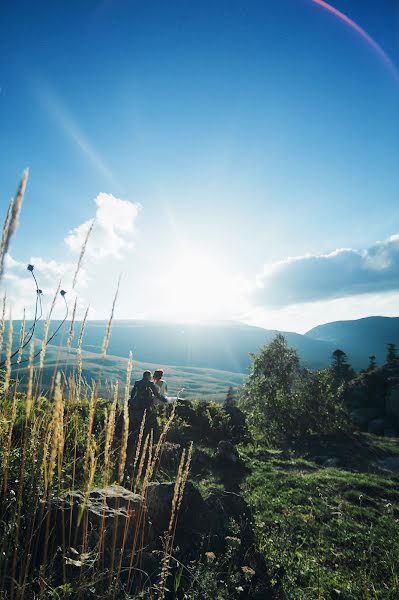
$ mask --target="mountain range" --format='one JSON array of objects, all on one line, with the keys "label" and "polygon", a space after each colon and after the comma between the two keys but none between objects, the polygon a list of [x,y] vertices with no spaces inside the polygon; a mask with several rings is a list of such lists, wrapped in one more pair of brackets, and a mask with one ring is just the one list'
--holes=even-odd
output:
[{"label": "mountain range", "polygon": [[[89,380],[101,368],[108,378],[112,378],[112,374],[122,377],[129,352],[133,353],[136,377],[144,367],[164,366],[177,387],[184,387],[184,382],[190,381],[189,392],[212,394],[212,388],[218,396],[227,385],[237,386],[242,382],[250,364],[250,353],[256,353],[276,335],[277,330],[270,330],[235,322],[201,323],[177,323],[131,320],[114,320],[105,363],[101,363],[100,356],[107,321],[87,321],[83,344],[84,373]],[[357,369],[366,368],[369,355],[375,355],[379,364],[385,361],[387,343],[392,342],[399,345],[399,318],[379,317],[370,317],[356,320],[333,322],[318,326],[303,334],[292,332],[283,332],[289,345],[297,349],[303,366],[314,369],[330,365],[332,352],[338,348],[345,351],[351,364]],[[66,322],[48,348],[47,371],[53,372],[58,360],[66,357],[65,347],[70,323]],[[38,322],[35,332],[36,346],[39,350],[43,332],[43,322]],[[19,321],[14,321],[14,345],[18,344]],[[76,348],[80,325],[78,321],[75,325],[75,337],[72,347]],[[59,322],[53,321],[49,333],[58,328]]]}]

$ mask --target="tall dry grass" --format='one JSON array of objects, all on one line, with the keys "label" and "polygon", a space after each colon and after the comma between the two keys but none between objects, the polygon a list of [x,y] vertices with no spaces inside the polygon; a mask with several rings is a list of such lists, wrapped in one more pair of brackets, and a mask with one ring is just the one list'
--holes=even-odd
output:
[{"label": "tall dry grass", "polygon": [[19,215],[21,210],[29,173],[28,169],[25,169],[22,176],[15,198],[10,202],[7,213],[2,232],[2,236],[0,244],[0,280],[2,279],[4,268],[4,261],[10,245],[11,239],[17,228]]},{"label": "tall dry grass", "polygon": [[[56,363],[56,375],[49,394],[43,394],[41,379],[46,362],[46,349],[51,317],[60,286],[58,286],[46,320],[40,350],[35,354],[36,340],[31,340],[24,390],[18,378],[21,356],[18,351],[17,379],[13,379],[12,365],[13,345],[13,322],[10,314],[6,344],[5,369],[0,376],[2,383],[0,390],[0,598],[7,600],[23,600],[66,597],[85,599],[89,589],[104,599],[131,596],[140,568],[146,522],[146,500],[148,487],[156,471],[163,445],[174,416],[174,408],[164,424],[159,439],[155,439],[152,431],[144,435],[146,418],[144,413],[138,437],[133,446],[129,442],[130,429],[128,401],[132,368],[132,355],[128,358],[122,406],[118,405],[119,382],[115,382],[111,398],[100,397],[101,381],[89,384],[82,377],[83,364],[82,349],[88,309],[81,324],[77,345],[77,371],[67,374],[68,364]],[[90,546],[90,531],[86,508],[93,486],[106,488],[110,484],[127,482],[130,490],[142,498],[140,514],[130,521],[131,507],[129,498],[121,546],[117,546],[115,533],[111,548],[106,542],[106,524],[104,511],[95,549]],[[161,589],[165,589],[176,519],[188,471],[189,457],[184,453],[177,476],[168,543],[164,560],[160,561]],[[6,220],[1,248],[0,273],[11,236],[15,230],[27,179],[26,172]],[[69,510],[62,513],[61,539],[54,535],[55,498],[69,498]],[[104,337],[101,356],[106,356],[119,288],[119,280]],[[76,491],[83,497],[77,523],[72,518],[74,509],[72,498]],[[6,299],[4,296],[0,326],[0,349],[5,335]],[[74,333],[76,309],[75,301],[67,342],[69,352]],[[25,339],[25,318],[19,336],[19,348]],[[90,233],[88,233],[77,267],[78,273]],[[149,588],[146,593],[152,598],[155,592]],[[116,427],[119,418],[122,425],[121,432]],[[133,528],[133,546],[130,542]]]},{"label": "tall dry grass", "polygon": [[[27,391],[22,394],[17,383],[10,379],[8,389],[0,394],[0,589],[5,591],[7,600],[19,600],[23,598],[48,597],[49,589],[57,585],[72,585],[77,597],[85,598],[84,591],[89,582],[97,581],[102,593],[115,597],[135,585],[144,539],[146,493],[156,468],[163,442],[166,438],[173,416],[165,422],[159,439],[154,439],[152,431],[145,435],[145,414],[141,425],[138,439],[128,455],[129,422],[127,401],[132,367],[132,357],[128,359],[123,403],[118,404],[118,384],[114,386],[113,397],[108,400],[99,397],[95,384],[85,394],[89,399],[70,398],[70,386],[63,385],[64,377],[59,369],[51,399],[38,394],[34,383],[40,372],[40,364],[33,362],[35,343],[31,342],[29,352]],[[53,515],[51,508],[54,497],[70,494],[70,499],[76,490],[81,490],[84,498],[81,515],[83,531],[82,537],[76,539],[71,519],[65,513],[61,554],[66,558],[72,546],[79,551],[78,561],[85,561],[81,557],[93,551],[89,543],[90,530],[85,512],[85,506],[95,485],[106,489],[110,483],[127,481],[126,474],[130,483],[130,490],[143,498],[143,512],[136,517],[133,547],[126,541],[132,537],[128,519],[126,520],[121,547],[117,546],[115,532],[112,550],[106,543],[106,526],[105,515],[98,532],[98,543],[93,555],[91,567],[86,572],[83,567],[79,578],[70,580],[70,569],[64,557],[61,571],[54,558],[57,554],[52,535]],[[174,519],[186,477],[183,462],[179,471],[177,494],[173,509]],[[116,438],[116,421],[120,417],[122,429]],[[164,562],[163,578],[168,567]],[[166,549],[171,553],[171,542]]]}]

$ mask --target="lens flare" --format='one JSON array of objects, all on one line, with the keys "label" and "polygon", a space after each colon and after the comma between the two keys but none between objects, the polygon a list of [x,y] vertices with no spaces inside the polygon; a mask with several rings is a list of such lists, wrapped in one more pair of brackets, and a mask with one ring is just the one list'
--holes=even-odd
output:
[{"label": "lens flare", "polygon": [[325,9],[345,23],[363,38],[382,60],[394,76],[398,83],[399,81],[399,72],[396,66],[392,60],[379,44],[360,26],[346,15],[323,0],[312,0],[313,3]]}]

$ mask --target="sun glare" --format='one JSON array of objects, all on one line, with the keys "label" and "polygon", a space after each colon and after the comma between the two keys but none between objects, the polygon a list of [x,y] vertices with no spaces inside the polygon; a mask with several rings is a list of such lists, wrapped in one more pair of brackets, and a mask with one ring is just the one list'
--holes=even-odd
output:
[{"label": "sun glare", "polygon": [[236,295],[238,284],[237,280],[218,257],[211,256],[189,251],[175,258],[170,267],[165,269],[164,278],[162,282],[163,292],[163,309],[169,318],[196,321],[230,318],[230,314],[234,309],[233,295]]}]

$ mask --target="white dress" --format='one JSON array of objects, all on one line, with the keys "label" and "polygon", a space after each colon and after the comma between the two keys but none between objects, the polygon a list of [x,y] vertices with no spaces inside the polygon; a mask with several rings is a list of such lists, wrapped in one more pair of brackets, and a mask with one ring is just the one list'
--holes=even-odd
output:
[{"label": "white dress", "polygon": [[162,396],[166,397],[168,391],[166,382],[163,380],[159,380],[158,382],[154,382],[157,387],[159,391]]}]

